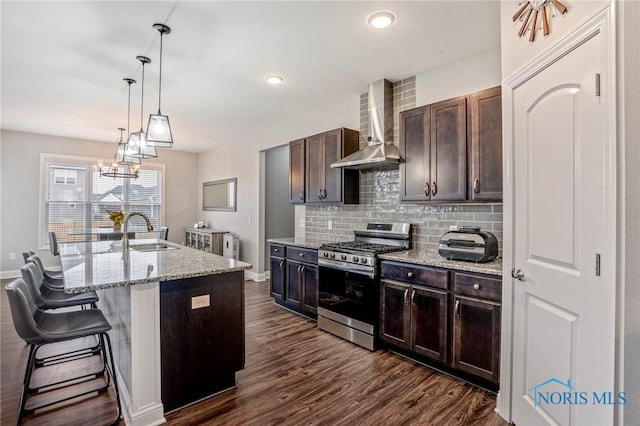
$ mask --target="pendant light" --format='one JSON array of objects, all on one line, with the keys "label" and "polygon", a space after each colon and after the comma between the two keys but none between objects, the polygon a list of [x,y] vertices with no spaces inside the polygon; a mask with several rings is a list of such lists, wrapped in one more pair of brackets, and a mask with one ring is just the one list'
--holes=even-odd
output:
[{"label": "pendant light", "polygon": [[146,134],[143,129],[144,91],[144,65],[152,61],[147,57],[143,56],[137,56],[136,58],[142,65],[141,101],[141,108],[140,123],[141,127],[139,132],[131,133],[128,142],[128,150],[127,154],[133,157],[142,159],[149,158],[156,158],[157,155],[155,147],[147,145],[146,138]]},{"label": "pendant light", "polygon": [[[124,142],[121,134],[120,140],[118,144],[118,148],[114,159],[116,164],[121,165],[137,165],[141,164],[140,158],[134,157],[128,154],[129,151],[128,146],[128,142]],[[130,111],[131,89],[132,84],[136,83],[136,80],[129,78],[122,79],[128,84],[128,101],[127,124],[126,133],[128,136],[130,129]]]},{"label": "pendant light", "polygon": [[120,164],[117,161],[118,156],[120,151],[120,147],[126,145],[123,141],[123,132],[127,129],[119,128],[120,133],[120,137],[116,154],[110,167],[104,168],[99,163],[98,170],[101,176],[117,178],[130,178],[137,179],[139,174],[139,163],[137,164],[128,163]]},{"label": "pendant light", "polygon": [[156,22],[152,27],[160,33],[160,49],[159,74],[158,114],[150,114],[148,121],[146,139],[148,145],[160,148],[172,148],[173,142],[171,130],[168,116],[162,115],[161,110],[162,65],[163,35],[172,33],[170,27]]}]

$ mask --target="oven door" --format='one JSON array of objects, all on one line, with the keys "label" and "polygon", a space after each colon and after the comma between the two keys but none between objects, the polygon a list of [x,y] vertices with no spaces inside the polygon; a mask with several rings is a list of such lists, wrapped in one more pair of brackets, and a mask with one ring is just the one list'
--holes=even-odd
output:
[{"label": "oven door", "polygon": [[320,261],[318,290],[319,294],[318,306],[325,309],[373,326],[377,326],[379,293],[377,280],[365,272],[339,269],[324,265]]}]

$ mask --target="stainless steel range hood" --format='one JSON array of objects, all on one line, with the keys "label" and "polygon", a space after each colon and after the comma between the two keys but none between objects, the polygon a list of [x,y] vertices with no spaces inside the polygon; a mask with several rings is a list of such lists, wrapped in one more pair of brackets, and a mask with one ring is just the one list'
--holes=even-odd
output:
[{"label": "stainless steel range hood", "polygon": [[367,140],[367,146],[331,164],[332,168],[367,169],[398,167],[400,156],[399,150],[393,143],[393,92],[392,83],[383,79],[370,84],[368,92],[368,104],[369,134]]}]

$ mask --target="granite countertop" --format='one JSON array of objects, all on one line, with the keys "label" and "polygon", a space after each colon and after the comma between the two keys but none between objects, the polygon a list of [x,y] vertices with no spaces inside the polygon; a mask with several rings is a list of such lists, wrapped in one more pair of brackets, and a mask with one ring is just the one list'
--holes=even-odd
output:
[{"label": "granite countertop", "polygon": [[314,238],[299,237],[295,238],[276,238],[268,239],[267,242],[299,247],[306,248],[315,249],[319,249],[322,244],[327,243]]},{"label": "granite countertop", "polygon": [[[252,268],[251,264],[197,250],[164,240],[152,239],[138,239],[130,241],[130,249],[123,250],[121,241],[105,241],[61,243],[60,257],[64,278],[65,292],[73,293],[154,282],[174,280],[239,271]],[[140,245],[158,243],[167,244],[175,249],[156,251],[140,251],[133,248]]]},{"label": "granite countertop", "polygon": [[427,252],[415,250],[401,251],[381,254],[377,257],[384,260],[391,260],[429,266],[440,267],[455,270],[472,272],[500,276],[502,276],[502,259],[500,258],[484,263],[479,263],[451,260],[445,258],[434,252]]}]

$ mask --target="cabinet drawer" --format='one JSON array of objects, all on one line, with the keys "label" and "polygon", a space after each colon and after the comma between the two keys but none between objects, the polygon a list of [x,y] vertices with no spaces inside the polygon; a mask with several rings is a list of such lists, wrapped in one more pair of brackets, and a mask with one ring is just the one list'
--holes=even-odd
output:
[{"label": "cabinet drawer", "polygon": [[454,274],[455,288],[455,292],[458,294],[463,294],[476,297],[489,299],[497,301],[501,301],[501,279],[493,278],[471,274],[461,273],[457,272]]},{"label": "cabinet drawer", "polygon": [[272,256],[281,257],[285,257],[286,250],[284,245],[276,244],[270,244],[270,255]]},{"label": "cabinet drawer", "polygon": [[384,261],[381,264],[381,274],[382,278],[434,287],[447,290],[449,286],[449,271],[409,264]]},{"label": "cabinet drawer", "polygon": [[296,260],[302,262],[308,263],[317,264],[317,260],[318,252],[317,250],[294,247],[289,246],[287,249],[287,259]]}]

